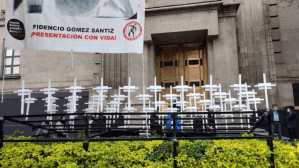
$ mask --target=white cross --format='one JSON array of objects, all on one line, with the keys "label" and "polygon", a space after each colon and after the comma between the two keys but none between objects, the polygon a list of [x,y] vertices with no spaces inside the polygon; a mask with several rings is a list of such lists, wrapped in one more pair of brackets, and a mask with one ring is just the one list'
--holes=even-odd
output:
[{"label": "white cross", "polygon": [[[110,112],[114,113],[117,113],[117,110],[120,104],[119,101],[114,100],[112,101],[111,101],[107,104],[109,105],[115,110]],[[115,119],[116,115],[113,115],[113,123],[115,123]],[[112,118],[112,115],[111,116]]]},{"label": "white cross", "polygon": [[208,85],[202,86],[202,88],[205,88],[205,91],[209,91],[210,93],[210,106],[213,106],[213,100],[212,102],[213,98],[213,91],[217,91],[219,87],[220,86],[214,85],[213,84],[212,75],[210,75],[210,84]]},{"label": "white cross", "polygon": [[97,103],[93,101],[91,103],[90,101],[84,104],[88,105],[88,109],[87,107],[84,111],[87,113],[94,113],[95,111],[95,106]]},{"label": "white cross", "polygon": [[206,95],[204,91],[203,96],[204,99],[203,100],[199,100],[198,102],[202,107],[202,111],[207,111],[206,108],[207,104],[211,104],[211,100],[206,100]]},{"label": "white cross", "polygon": [[[41,100],[45,100],[46,104],[47,110],[44,111],[49,114],[53,114],[57,112],[59,110],[55,109],[60,106],[55,104],[56,100],[58,100],[58,98],[52,97],[48,98],[50,97],[48,97]],[[50,121],[52,120],[52,116],[47,116],[47,120],[51,120]],[[49,122],[49,125],[52,125],[52,122]],[[49,106],[47,104],[49,104],[49,100],[50,102],[50,109]]]},{"label": "white cross", "polygon": [[151,112],[155,112],[155,108],[153,107],[151,107],[151,101],[149,99],[149,103],[148,107],[144,108],[146,109],[142,111]]},{"label": "white cross", "polygon": [[[121,112],[120,111],[120,104],[123,104],[120,102],[125,100],[126,97],[127,99],[127,96],[123,95],[121,95],[121,87],[119,87],[118,91],[118,95],[111,96],[115,99],[114,100],[118,102],[117,109],[117,113]],[[118,114],[116,117],[117,118],[119,118]]]},{"label": "white cross", "polygon": [[146,94],[145,91],[145,86],[143,86],[143,94],[141,94],[137,96],[136,96],[139,100],[143,101],[143,112],[147,112],[146,107],[146,101],[149,101],[152,96],[153,95]]},{"label": "white cross", "polygon": [[[175,102],[176,106],[180,106],[181,108],[181,112],[183,112],[183,109],[182,111],[183,107],[188,106],[186,105],[190,102],[184,101],[181,99],[179,100],[178,100]],[[182,93],[181,92],[179,97],[182,97]]]},{"label": "white cross", "polygon": [[77,98],[77,93],[82,92],[83,89],[86,89],[83,87],[75,85],[77,84],[76,78],[74,78],[74,86],[70,87],[71,88],[66,88],[66,90],[69,90],[72,94],[72,99],[71,97],[72,102],[71,100],[72,107],[70,112],[73,113],[75,113],[77,111],[76,107],[76,103],[78,96]]},{"label": "white cross", "polygon": [[[257,112],[257,104],[260,104],[263,100],[264,102],[264,99],[258,98],[257,99],[255,95],[258,93],[254,91],[256,90],[252,90],[251,92],[247,92],[252,95],[252,98],[250,98],[247,100],[249,104],[253,104],[254,106],[254,108],[255,112]],[[258,120],[258,114],[259,113],[255,113],[256,114],[256,120]]]},{"label": "white cross", "polygon": [[219,92],[215,92],[214,95],[215,98],[219,98],[220,100],[220,106],[222,113],[223,111],[223,98],[226,98],[227,97],[227,93],[226,92],[222,92],[222,88],[220,83],[219,85]]},{"label": "white cross", "polygon": [[255,95],[258,93],[254,91],[256,90],[254,90],[250,92],[247,92],[252,95],[252,96],[253,97],[248,99],[249,104],[253,104],[254,106],[254,110],[257,111],[257,104],[260,104],[263,100],[264,102],[264,99],[258,98],[257,99]]},{"label": "white cross", "polygon": [[22,89],[18,90],[19,91],[14,91],[14,93],[18,93],[18,96],[21,96],[21,115],[24,115],[24,110],[25,96],[29,96],[30,95],[32,91],[28,89],[25,89],[25,82],[26,81],[22,80]]},{"label": "white cross", "polygon": [[196,89],[194,84],[193,86],[193,93],[190,93],[186,96],[189,97],[190,102],[190,108],[191,106],[191,100],[190,99],[193,99],[194,103],[194,106],[196,110],[197,108],[197,99],[200,99],[201,95],[202,94],[196,93]]},{"label": "white cross", "polygon": [[131,86],[131,77],[129,77],[128,80],[128,86],[124,86],[123,88],[124,92],[127,92],[128,94],[128,108],[125,110],[129,110],[127,111],[130,112],[132,111],[132,109],[136,110],[133,108],[131,108],[131,92],[134,92],[140,88],[133,86]]},{"label": "white cross", "polygon": [[167,103],[165,101],[161,101],[161,93],[159,93],[159,101],[155,102],[153,102],[153,104],[157,103],[156,104],[159,109],[159,112],[163,112],[164,110],[164,108],[163,108]]},{"label": "white cross", "polygon": [[[159,112],[164,112],[164,108],[163,108],[167,103],[165,101],[161,101],[161,93],[159,93],[159,102],[158,100],[157,105],[159,108]],[[159,118],[160,119],[164,117],[167,117],[167,115],[163,114],[158,114]],[[159,120],[159,125],[161,122],[161,120]]]},{"label": "white cross", "polygon": [[97,97],[98,95],[97,104],[97,113],[102,112],[103,112],[103,100],[104,102],[106,95],[105,97],[104,93],[108,92],[109,88],[110,90],[111,88],[112,87],[104,86],[103,77],[101,77],[101,86],[99,86],[93,89],[94,91],[95,89],[98,94]]},{"label": "white cross", "polygon": [[[224,100],[225,104],[228,104],[230,105],[230,111],[233,111],[233,104],[237,103],[237,99],[236,98],[232,98],[231,96],[231,92],[230,89],[228,95],[229,97]],[[226,110],[226,105],[225,106],[225,112]]]},{"label": "white cross", "polygon": [[151,91],[149,92],[154,92],[154,93],[155,98],[154,96],[155,103],[154,101],[155,107],[156,110],[157,108],[157,92],[160,92],[164,89],[166,88],[159,86],[161,85],[156,85],[156,77],[154,77],[154,86],[151,86],[145,89],[149,89]]},{"label": "white cross", "polygon": [[[44,92],[44,94],[48,95],[47,98],[41,100],[45,100],[47,108],[46,112],[49,114],[52,114],[57,111],[56,108],[56,107],[60,107],[59,106],[55,104],[56,100],[58,100],[58,98],[53,97],[53,93],[54,95],[57,90],[58,92],[58,89],[52,88],[51,87],[51,79],[49,79],[48,84],[48,88],[46,88],[42,90],[39,91]],[[49,120],[52,120],[52,116],[50,116],[46,118]],[[48,122],[50,123],[51,126],[52,124],[52,122]]]},{"label": "white cross", "polygon": [[244,84],[242,84],[241,79],[241,74],[239,74],[239,84],[235,84],[230,86],[234,89],[233,90],[239,91],[239,104],[237,107],[235,104],[234,108],[239,107],[239,110],[242,111],[243,109],[242,101],[241,92],[245,90],[246,90],[246,89],[248,86]]},{"label": "white cross", "polygon": [[265,94],[266,109],[269,110],[268,94],[268,91],[266,90],[269,90],[276,86],[276,84],[268,83],[266,81],[266,75],[267,74],[263,73],[263,83],[258,83],[260,84],[254,86],[257,87],[258,87],[259,90],[264,90]]},{"label": "white cross", "polygon": [[146,100],[148,100],[149,102],[149,106],[150,106],[150,99],[152,96],[153,95],[146,94],[145,91],[145,86],[143,86],[143,94],[136,96],[138,99],[143,101],[143,105],[142,112],[146,113],[146,115],[143,115],[141,116],[146,118],[146,121],[144,121],[143,119],[143,130],[144,128],[144,124],[149,122],[146,122],[148,121],[148,117],[147,112],[150,112],[151,110],[151,108],[149,107],[150,108],[146,108]]},{"label": "white cross", "polygon": [[250,94],[250,92],[248,92],[248,88],[252,86],[247,86],[247,83],[245,83],[245,89],[244,90],[246,91],[238,93],[239,97],[243,98],[244,96],[246,99],[246,103],[247,109],[245,110],[250,111],[251,111],[250,106],[250,104],[248,102],[249,97],[253,95]]},{"label": "white cross", "polygon": [[[53,96],[51,95],[55,94],[56,90],[57,92],[58,90],[59,89],[51,88],[51,79],[49,79],[48,84],[48,88],[46,88],[42,90],[39,91],[43,92],[45,92],[43,93],[48,95],[46,99],[47,105],[47,111],[50,115],[51,114],[53,113],[49,110],[51,110],[52,102],[52,100],[51,102]],[[56,99],[54,99],[55,101],[52,103],[54,104],[56,100]]]},{"label": "white cross", "polygon": [[[111,126],[112,120],[111,122],[112,118],[112,115],[110,114],[108,115],[103,115],[107,117],[106,120],[106,128],[109,128],[107,127],[111,128]],[[116,109],[115,107],[114,109],[114,106],[109,107],[108,105],[107,105],[105,109],[106,112],[109,113],[114,113]],[[110,104],[114,105],[117,103],[114,102],[111,102],[107,104],[109,104],[112,105]],[[109,117],[109,121],[108,119]]]},{"label": "white cross", "polygon": [[[30,103],[31,104],[32,104],[38,99],[32,98],[31,97],[31,92],[28,97],[29,98],[25,98],[25,102],[27,103],[27,108],[26,115],[28,116],[29,114]],[[27,118],[26,116],[26,120],[28,120],[28,117]]]},{"label": "white cross", "polygon": [[[189,112],[197,112],[199,108],[195,107],[197,106],[192,106],[191,100],[194,98],[190,98],[189,107],[186,107],[186,110]],[[192,115],[191,114],[191,116],[192,116]]]},{"label": "white cross", "polygon": [[[127,102],[125,108],[123,108],[123,113],[133,112],[137,109],[133,108],[129,108],[128,105],[128,104]],[[129,115],[124,115],[124,117],[125,119],[129,119],[129,120],[124,120],[124,123],[126,124],[130,124],[130,121],[131,116]],[[125,125],[125,128],[129,127],[126,125]]]},{"label": "white cross", "polygon": [[172,103],[173,105],[173,100],[176,100],[178,96],[177,94],[172,94],[172,86],[170,86],[170,94],[163,95],[163,97],[164,97],[168,100],[170,100],[171,107],[166,109],[168,110],[166,111],[171,112],[177,112],[177,108],[173,108]]},{"label": "white cross", "polygon": [[[150,119],[150,115],[147,114],[150,113],[151,113],[155,111],[155,109],[151,107],[151,102],[149,99],[149,103],[148,107],[146,107],[142,109],[144,111],[142,112],[146,112],[144,113],[146,114],[141,116],[146,118],[145,122],[143,119],[143,128],[144,130],[144,125],[147,123],[151,124],[150,123],[150,121],[148,122],[148,119]],[[148,129],[148,126],[147,127]],[[148,130],[147,131],[148,133]]]},{"label": "white cross", "polygon": [[217,110],[221,110],[221,107],[220,106],[215,104],[215,98],[213,98],[212,102],[212,106],[209,106],[209,109],[213,109],[213,112],[216,112]]},{"label": "white cross", "polygon": [[[242,110],[243,112],[244,107],[246,110],[247,106],[242,104],[242,99],[241,92],[247,89],[248,86],[244,84],[242,84],[241,78],[241,74],[239,74],[239,84],[235,84],[230,86],[234,89],[233,90],[239,91],[239,105],[234,105],[233,109],[234,108],[235,109],[239,109],[241,113]],[[240,119],[242,116],[242,115],[240,112]],[[242,121],[243,123],[242,119],[240,120],[242,124]],[[240,126],[243,128],[243,125]]]},{"label": "white cross", "polygon": [[187,102],[184,101],[185,94],[184,93],[184,92],[188,92],[189,88],[192,88],[187,85],[184,85],[183,81],[184,82],[183,76],[181,76],[181,85],[174,87],[174,90],[175,88],[177,92],[181,92],[180,99],[180,101],[175,103],[177,103],[177,105],[181,106],[181,112],[185,111],[184,110],[184,106],[185,106]]},{"label": "white cross", "polygon": [[[75,113],[77,111],[76,106],[77,106],[76,102],[77,102],[80,97],[81,99],[81,97],[76,95],[78,94],[76,93],[82,92],[82,90],[86,88],[79,86],[77,86],[77,82],[75,77],[74,80],[74,86],[70,87],[71,88],[66,88],[66,90],[69,90],[72,94],[72,96],[67,98],[70,102],[70,108],[69,112],[67,109],[67,112],[71,113]],[[71,114],[70,119],[73,119],[78,116],[76,115],[72,115]],[[69,121],[70,125],[75,125],[74,124],[74,121]],[[71,126],[71,128],[75,128],[72,126]]]}]

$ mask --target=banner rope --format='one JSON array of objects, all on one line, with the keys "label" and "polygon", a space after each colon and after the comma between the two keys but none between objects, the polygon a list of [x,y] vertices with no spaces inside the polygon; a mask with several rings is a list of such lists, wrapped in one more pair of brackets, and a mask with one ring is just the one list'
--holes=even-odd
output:
[{"label": "banner rope", "polygon": [[73,59],[73,50],[71,50],[71,56],[72,66],[72,70],[74,70]]}]

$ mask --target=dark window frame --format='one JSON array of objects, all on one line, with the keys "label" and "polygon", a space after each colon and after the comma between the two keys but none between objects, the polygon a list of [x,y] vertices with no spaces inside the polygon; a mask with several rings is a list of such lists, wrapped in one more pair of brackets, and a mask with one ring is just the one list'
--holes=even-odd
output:
[{"label": "dark window frame", "polygon": [[199,59],[190,59],[192,60],[188,60],[188,65],[191,66],[198,66],[200,62]]},{"label": "dark window frame", "polygon": [[202,82],[198,81],[190,81],[189,84],[190,87],[193,87],[193,84],[195,84],[195,87],[200,87],[201,86],[200,83]]},{"label": "dark window frame", "polygon": [[[15,55],[15,51],[18,51],[14,49],[4,49],[3,53],[2,66],[2,78],[20,78],[20,63],[17,65],[15,65],[15,60],[13,59],[17,58],[21,58],[21,54],[17,55]],[[14,73],[13,68],[15,67],[19,67],[19,73]],[[7,59],[11,59],[11,65],[6,65],[6,61]],[[12,54],[11,56],[7,56],[7,52],[8,50],[12,50]],[[10,68],[10,74],[5,74],[5,72],[6,68]],[[19,51],[20,53],[20,50]]]},{"label": "dark window frame", "polygon": [[[174,61],[164,61],[163,63],[163,67],[174,67]],[[170,66],[170,64],[171,64],[171,65]]]},{"label": "dark window frame", "polygon": [[163,87],[168,88],[170,88],[170,85],[172,85],[172,87],[175,87],[174,83],[175,84],[174,82],[165,82],[165,86]]}]

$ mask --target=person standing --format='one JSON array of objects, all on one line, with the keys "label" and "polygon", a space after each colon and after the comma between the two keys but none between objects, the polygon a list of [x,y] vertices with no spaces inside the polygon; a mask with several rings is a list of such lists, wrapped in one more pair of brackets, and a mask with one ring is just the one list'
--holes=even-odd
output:
[{"label": "person standing", "polygon": [[278,111],[278,108],[276,104],[273,104],[272,106],[272,110],[270,110],[269,117],[271,125],[272,136],[273,135],[274,137],[274,133],[276,129],[278,133],[278,135],[279,140],[283,139],[282,138],[281,133],[281,121],[282,117],[281,116],[281,112]]},{"label": "person standing", "polygon": [[292,141],[297,140],[298,136],[297,138],[296,126],[297,128],[297,115],[295,111],[294,112],[294,107],[292,106],[288,106],[288,109],[287,107],[288,114],[286,118],[287,120],[287,124],[288,132],[290,137],[290,141]]}]

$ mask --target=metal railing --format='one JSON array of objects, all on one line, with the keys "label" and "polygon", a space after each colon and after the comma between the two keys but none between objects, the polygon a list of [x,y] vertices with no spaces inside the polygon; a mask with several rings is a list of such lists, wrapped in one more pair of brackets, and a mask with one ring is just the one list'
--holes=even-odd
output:
[{"label": "metal railing", "polygon": [[[83,148],[88,152],[89,142],[112,141],[119,141],[162,140],[174,142],[173,151],[173,157],[178,157],[177,148],[179,144],[178,140],[203,140],[234,139],[254,139],[267,140],[267,143],[272,153],[271,158],[272,167],[274,167],[273,138],[270,124],[269,127],[269,136],[241,137],[245,133],[257,133],[255,130],[265,117],[265,113],[258,118],[258,112],[201,112],[165,113],[87,113],[65,114],[14,116],[8,116],[0,117],[0,148],[2,148],[4,142],[83,142]],[[18,140],[4,139],[4,123],[7,121],[17,123],[23,125],[32,127],[32,131],[38,129],[46,130],[48,136],[55,136],[51,138],[24,140]],[[67,137],[63,138],[56,137],[55,135],[61,135],[61,133],[77,135],[80,130],[84,130],[85,138],[76,139]],[[62,120],[54,118],[64,115],[68,119]],[[148,136],[154,131],[157,133],[155,138]],[[63,126],[54,124],[56,122],[64,122]],[[174,167],[177,168],[177,161],[174,159]],[[51,116],[54,119],[50,121],[46,119]],[[44,134],[33,136],[46,136]],[[76,115],[75,119],[72,118]]]}]

